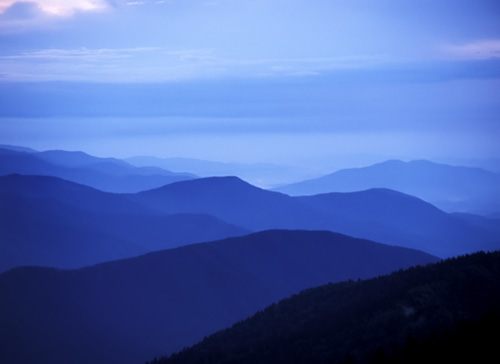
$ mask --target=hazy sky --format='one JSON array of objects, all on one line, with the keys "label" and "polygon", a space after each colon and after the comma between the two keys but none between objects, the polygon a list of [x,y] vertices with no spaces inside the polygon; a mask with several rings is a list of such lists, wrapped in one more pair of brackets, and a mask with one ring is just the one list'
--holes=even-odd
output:
[{"label": "hazy sky", "polygon": [[328,160],[366,163],[389,157],[406,159],[429,158],[500,158],[500,2],[496,0],[155,0],[137,1],[107,0],[0,0],[0,143],[23,145],[40,149],[60,148],[86,151],[97,155],[122,157],[134,155],[184,156],[229,161],[262,161],[286,163],[323,163]]}]

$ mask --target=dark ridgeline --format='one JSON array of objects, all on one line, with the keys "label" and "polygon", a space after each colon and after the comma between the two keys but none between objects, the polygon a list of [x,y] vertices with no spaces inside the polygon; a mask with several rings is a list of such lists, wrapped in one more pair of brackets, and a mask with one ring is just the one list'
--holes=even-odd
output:
[{"label": "dark ridgeline", "polygon": [[395,190],[418,197],[433,204],[446,211],[459,212],[474,212],[488,215],[500,211],[500,174],[477,168],[445,165],[424,160],[406,162],[391,160],[366,167],[344,169],[322,177],[283,186],[274,190],[296,196],[301,195],[311,195],[334,192],[349,192],[360,191],[375,188],[386,188]]},{"label": "dark ridgeline", "polygon": [[500,252],[473,254],[425,266],[415,267],[370,280],[332,284],[306,290],[267,308],[248,319],[210,336],[198,344],[172,356],[150,362],[163,364],[226,363],[248,364],[253,363],[401,363],[494,362],[498,356],[497,348],[500,335],[498,328],[500,321]]},{"label": "dark ridgeline", "polygon": [[193,344],[212,333],[247,317],[275,302],[307,288],[331,282],[377,276],[402,268],[436,261],[436,258],[418,251],[379,244],[325,231],[295,231],[273,230],[215,242],[191,245],[71,271],[31,267],[16,268],[0,275],[0,362],[15,364],[36,362],[59,363],[142,363],[157,355],[165,355]]}]

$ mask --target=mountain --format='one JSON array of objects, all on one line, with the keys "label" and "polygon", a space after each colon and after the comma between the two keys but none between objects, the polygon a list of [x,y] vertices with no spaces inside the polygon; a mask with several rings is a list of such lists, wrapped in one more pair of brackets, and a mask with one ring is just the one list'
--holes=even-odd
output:
[{"label": "mountain", "polygon": [[149,167],[139,168],[117,159],[111,158],[99,158],[80,152],[55,151],[35,152],[29,152],[22,150],[0,148],[0,175],[16,174],[56,176],[67,180],[97,188],[104,191],[121,193],[145,190],[165,185],[174,182],[194,178],[195,175],[176,173],[158,168]]},{"label": "mountain", "polygon": [[500,248],[500,231],[497,220],[482,218],[480,222],[462,215],[448,214],[421,200],[395,191],[377,189],[359,192],[293,197],[255,187],[235,177],[218,177],[178,182],[156,189],[133,194],[119,194],[109,193],[53,177],[10,175],[0,177],[0,271],[21,265],[40,265],[64,268],[76,268],[105,261],[135,256],[146,252],[188,244],[247,234],[252,231],[280,229],[328,230],[393,245],[421,250],[440,257],[446,257],[482,250],[494,250]]},{"label": "mountain", "polygon": [[301,179],[308,178],[319,175],[312,170],[305,168],[285,166],[267,163],[255,163],[251,164],[235,163],[227,163],[187,158],[161,158],[146,156],[138,156],[125,159],[127,162],[133,165],[143,167],[150,166],[154,166],[177,172],[189,172],[201,177],[213,177],[236,176],[254,185],[264,188],[270,188]]},{"label": "mountain", "polygon": [[299,229],[335,231],[356,237],[364,238],[389,244],[414,248],[442,257],[452,256],[482,250],[492,250],[500,248],[500,235],[497,229],[487,229],[442,211],[420,199],[401,193],[384,189],[374,189],[361,192],[300,197],[292,197],[276,192],[264,190],[251,185],[235,177],[214,177],[178,182],[156,189],[129,195],[130,199],[146,207],[169,213],[202,213],[211,215],[235,225],[254,231],[270,229]]},{"label": "mountain", "polygon": [[210,177],[173,183],[157,189],[142,192],[129,196],[131,200],[150,208],[170,213],[203,213],[212,215],[230,223],[252,230],[283,229],[306,229],[313,228],[316,220],[321,219],[322,215],[306,208],[303,204],[284,194],[268,191],[254,186],[236,177]]},{"label": "mountain", "polygon": [[37,152],[37,150],[31,148],[20,146],[8,145],[4,144],[0,144],[0,149],[7,150],[9,150],[21,152]]},{"label": "mountain", "polygon": [[415,197],[391,190],[385,189],[373,189],[364,191],[348,193],[333,193],[310,196],[294,197],[300,202],[325,214],[329,222],[330,229],[347,234],[395,245],[413,248],[426,251],[441,257],[445,257],[469,253],[480,250],[494,250],[500,248],[500,227],[495,220],[481,219],[483,223],[478,224],[461,216],[446,213],[432,205]]},{"label": "mountain", "polygon": [[350,192],[376,188],[386,188],[395,190],[421,198],[446,211],[453,212],[466,212],[483,214],[487,215],[500,211],[500,175],[480,168],[462,167],[435,163],[423,160],[406,162],[392,160],[362,168],[344,169],[320,178],[305,181],[280,187],[274,190],[291,195],[311,195],[332,192]]},{"label": "mountain", "polygon": [[168,354],[193,344],[209,334],[232,324],[279,300],[312,286],[349,279],[367,278],[385,274],[397,269],[437,261],[435,257],[413,250],[388,246],[324,231],[288,231],[274,230],[207,243],[190,245],[137,257],[70,271],[32,267],[17,268],[0,275],[0,361],[13,364],[39,362],[56,363],[142,363],[156,355]]},{"label": "mountain", "polygon": [[168,214],[148,209],[129,200],[124,195],[108,193],[53,177],[10,175],[0,177],[0,272],[21,265],[39,265],[63,268],[76,268],[101,262],[135,256],[148,252],[193,243],[246,234],[250,231],[226,223],[214,217],[202,214]]},{"label": "mountain", "polygon": [[486,217],[479,215],[470,214],[462,213],[454,213],[453,216],[463,220],[467,222],[468,224],[473,225],[490,232],[490,234],[500,236],[500,217]]},{"label": "mountain", "polygon": [[490,254],[480,253],[425,266],[412,268],[386,276],[363,281],[353,281],[327,285],[306,290],[267,308],[248,319],[234,325],[229,329],[213,334],[198,344],[168,358],[150,362],[169,364],[198,363],[243,363],[397,363],[488,362],[497,355],[498,327],[500,320],[500,252]]}]

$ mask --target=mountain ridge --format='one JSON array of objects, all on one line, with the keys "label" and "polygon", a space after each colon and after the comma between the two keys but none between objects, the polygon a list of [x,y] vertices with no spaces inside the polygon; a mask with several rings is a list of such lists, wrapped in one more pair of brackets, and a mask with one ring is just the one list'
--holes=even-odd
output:
[{"label": "mountain ridge", "polygon": [[472,361],[489,361],[496,351],[495,343],[499,336],[494,329],[477,337],[470,336],[458,346],[452,345],[441,347],[450,334],[464,328],[464,322],[477,322],[493,318],[495,323],[500,322],[500,251],[489,253],[482,252],[394,272],[388,275],[360,281],[348,281],[311,288],[283,300],[228,328],[211,335],[195,345],[171,356],[149,362],[178,364],[202,362],[209,364],[240,363],[390,363],[437,362],[468,358]]},{"label": "mountain ridge", "polygon": [[[293,197],[273,191],[261,189],[247,183],[236,177],[213,177],[178,182],[150,191],[146,191],[130,196],[132,200],[147,207],[170,213],[177,212],[193,212],[210,214],[230,223],[255,231],[280,228],[287,229],[330,230],[361,238],[365,238],[389,244],[417,248],[442,257],[472,252],[500,245],[499,235],[492,230],[490,234],[480,227],[441,211],[434,206],[418,198],[409,196],[401,192],[378,189],[357,192]],[[411,230],[406,231],[401,226],[409,226]]]},{"label": "mountain ridge", "polygon": [[344,169],[321,177],[284,186],[274,189],[276,191],[293,195],[311,195],[332,192],[351,192],[373,188],[387,188],[413,195],[433,204],[449,212],[480,212],[487,214],[500,210],[500,200],[495,196],[500,195],[500,175],[480,168],[454,166],[422,160],[406,162],[398,160],[390,160],[365,167]]},{"label": "mountain ridge", "polygon": [[131,201],[124,195],[109,193],[54,177],[40,176],[9,175],[0,177],[0,272],[18,265],[34,264],[64,268],[75,268],[108,260],[112,260],[139,255],[147,252],[207,240],[247,234],[249,230],[232,225],[206,214],[169,214],[148,209]]},{"label": "mountain ridge", "polygon": [[83,152],[52,151],[40,152],[27,152],[0,148],[0,175],[18,174],[33,175],[48,175],[58,177],[78,183],[87,185],[104,191],[121,193],[142,191],[177,181],[196,177],[189,174],[180,174],[156,168],[143,168],[135,167],[121,160],[110,158],[100,158],[91,156]]},{"label": "mountain ridge", "polygon": [[[331,281],[375,276],[405,267],[439,260],[419,251],[389,246],[330,232],[271,230],[234,238],[184,246],[131,258],[68,271],[49,268],[19,267],[0,275],[0,323],[0,337],[5,346],[0,353],[0,360],[15,364],[39,361],[57,363],[104,363],[115,362],[132,363],[143,362],[158,354],[177,351],[200,340],[205,336],[245,318],[272,303],[306,288]],[[23,329],[28,324],[31,330]]]}]

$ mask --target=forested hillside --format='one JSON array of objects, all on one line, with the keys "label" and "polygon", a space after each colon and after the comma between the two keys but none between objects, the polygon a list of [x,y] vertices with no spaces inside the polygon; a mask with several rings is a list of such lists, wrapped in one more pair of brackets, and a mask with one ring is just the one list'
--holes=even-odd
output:
[{"label": "forested hillside", "polygon": [[[362,281],[350,281],[309,289],[273,305],[229,329],[214,334],[195,346],[158,361],[165,364],[192,363],[334,363],[405,362],[413,357],[413,352],[418,351],[419,362],[433,362],[434,355],[445,355],[449,358],[468,355],[477,358],[495,352],[493,342],[498,340],[500,334],[495,329],[486,335],[480,329],[499,321],[500,305],[500,252],[482,253],[451,259],[431,265],[415,267],[395,272],[390,275]],[[462,343],[470,339],[470,344],[456,347],[452,343]],[[451,353],[445,350],[453,346]]]}]

